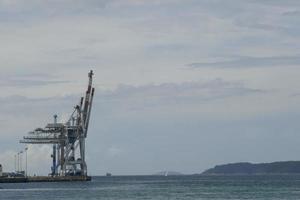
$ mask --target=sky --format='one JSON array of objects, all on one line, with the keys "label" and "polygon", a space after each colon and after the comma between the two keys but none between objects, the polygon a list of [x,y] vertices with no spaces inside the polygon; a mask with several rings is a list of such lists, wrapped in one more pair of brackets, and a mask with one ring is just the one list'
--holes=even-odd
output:
[{"label": "sky", "polygon": [[[14,155],[25,147],[18,142],[24,135],[38,127],[43,127],[49,122],[53,122],[53,114],[58,114],[60,123],[66,120],[86,89],[89,70],[94,70],[94,85],[96,89],[86,148],[88,173],[92,175],[103,175],[107,172],[117,175],[145,175],[167,170],[181,172],[187,174],[200,173],[204,170],[219,164],[238,162],[268,162],[290,160],[299,160],[300,144],[300,77],[300,0],[225,0],[175,0],[0,0],[0,127],[0,159],[5,171],[14,171]],[[28,166],[29,174],[46,174],[50,172],[51,158],[51,146],[30,145],[28,152]]]}]

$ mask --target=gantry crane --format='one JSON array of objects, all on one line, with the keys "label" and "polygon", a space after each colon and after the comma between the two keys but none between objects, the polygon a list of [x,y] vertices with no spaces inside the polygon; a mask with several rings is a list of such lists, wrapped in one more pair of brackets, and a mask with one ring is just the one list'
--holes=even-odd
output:
[{"label": "gantry crane", "polygon": [[95,90],[92,86],[93,71],[91,70],[88,75],[89,79],[88,86],[85,97],[81,97],[79,104],[75,106],[73,112],[69,118],[66,123],[57,123],[57,115],[54,115],[54,122],[47,124],[45,128],[37,128],[33,131],[29,132],[27,136],[24,136],[20,143],[33,144],[53,144],[53,151],[51,156],[53,161],[51,169],[51,176],[65,176],[76,175],[87,176],[87,165],[85,159],[85,140],[87,136],[88,129],[91,112],[94,93]]}]

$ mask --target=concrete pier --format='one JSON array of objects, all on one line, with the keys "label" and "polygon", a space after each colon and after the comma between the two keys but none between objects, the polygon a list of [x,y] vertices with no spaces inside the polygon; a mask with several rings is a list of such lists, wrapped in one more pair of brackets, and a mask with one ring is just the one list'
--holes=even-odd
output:
[{"label": "concrete pier", "polygon": [[29,177],[8,177],[0,178],[0,183],[16,183],[35,182],[64,182],[81,181],[91,181],[91,177],[89,176],[53,176],[55,177],[47,176],[33,176]]}]

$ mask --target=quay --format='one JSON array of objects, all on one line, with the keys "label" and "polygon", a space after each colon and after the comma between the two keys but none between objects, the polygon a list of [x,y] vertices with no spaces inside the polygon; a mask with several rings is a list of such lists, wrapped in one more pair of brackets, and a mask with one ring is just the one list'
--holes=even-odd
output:
[{"label": "quay", "polygon": [[63,182],[82,181],[91,181],[91,176],[53,176],[31,176],[27,177],[0,177],[0,183],[19,183],[36,182]]}]

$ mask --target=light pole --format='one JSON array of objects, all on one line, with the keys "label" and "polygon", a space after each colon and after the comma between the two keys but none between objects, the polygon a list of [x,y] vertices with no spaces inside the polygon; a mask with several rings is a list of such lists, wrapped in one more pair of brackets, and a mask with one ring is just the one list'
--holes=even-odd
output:
[{"label": "light pole", "polygon": [[23,151],[18,152],[20,153],[20,170],[22,173],[22,157]]},{"label": "light pole", "polygon": [[20,161],[19,157],[20,159],[19,154],[20,156],[20,152],[18,152],[17,155],[17,173],[19,173],[20,169],[19,171],[20,167],[19,169],[20,164],[19,160]]},{"label": "light pole", "polygon": [[17,155],[15,153],[14,158],[14,165],[15,173],[17,170],[17,165],[16,167],[17,163]]},{"label": "light pole", "polygon": [[28,147],[25,147],[25,153],[26,159],[25,166],[26,172],[25,170],[25,175],[27,178],[27,153]]}]

